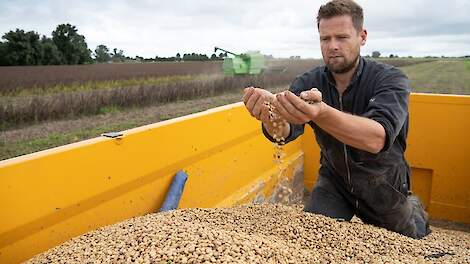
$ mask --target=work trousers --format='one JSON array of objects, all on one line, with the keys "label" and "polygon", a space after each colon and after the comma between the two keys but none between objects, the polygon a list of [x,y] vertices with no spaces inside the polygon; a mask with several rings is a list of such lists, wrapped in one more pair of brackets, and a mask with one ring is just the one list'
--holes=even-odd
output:
[{"label": "work trousers", "polygon": [[374,211],[371,205],[374,201],[365,201],[361,200],[356,197],[334,179],[332,175],[325,175],[325,173],[320,173],[316,183],[304,208],[306,212],[324,215],[333,218],[349,221],[355,215],[359,217],[363,222],[388,229],[406,236],[418,239],[423,237],[430,233],[428,221],[428,216],[423,207],[418,197],[409,193],[405,202],[400,210],[395,210],[387,214],[387,222],[381,221],[381,215]]}]

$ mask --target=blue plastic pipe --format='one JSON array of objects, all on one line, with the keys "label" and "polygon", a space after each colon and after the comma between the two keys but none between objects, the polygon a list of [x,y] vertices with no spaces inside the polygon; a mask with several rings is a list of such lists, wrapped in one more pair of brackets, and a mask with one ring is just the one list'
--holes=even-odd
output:
[{"label": "blue plastic pipe", "polygon": [[160,209],[160,212],[168,211],[170,210],[174,210],[178,208],[179,202],[182,195],[186,180],[187,180],[188,176],[184,171],[180,170],[176,174],[173,179],[171,184],[164,201]]}]

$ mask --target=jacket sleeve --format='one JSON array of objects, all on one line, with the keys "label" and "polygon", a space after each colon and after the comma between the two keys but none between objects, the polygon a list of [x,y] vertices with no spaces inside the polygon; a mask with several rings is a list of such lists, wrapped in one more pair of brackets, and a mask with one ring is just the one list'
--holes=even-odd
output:
[{"label": "jacket sleeve", "polygon": [[[285,139],[284,143],[287,143],[294,140],[304,133],[304,124],[299,125],[295,124],[290,124],[290,133]],[[290,91],[300,97],[300,93],[304,90],[305,90],[305,82],[303,77],[302,75],[297,77],[296,77],[292,83],[289,89]],[[273,137],[270,136],[263,125],[262,126],[262,131],[266,138],[272,142],[276,142]]]},{"label": "jacket sleeve", "polygon": [[385,152],[390,149],[408,117],[408,109],[409,95],[411,90],[408,78],[398,69],[392,68],[390,73],[379,79],[373,95],[369,101],[369,104],[365,112],[362,116],[375,120],[383,126],[386,134],[385,144],[381,151],[381,152]]}]

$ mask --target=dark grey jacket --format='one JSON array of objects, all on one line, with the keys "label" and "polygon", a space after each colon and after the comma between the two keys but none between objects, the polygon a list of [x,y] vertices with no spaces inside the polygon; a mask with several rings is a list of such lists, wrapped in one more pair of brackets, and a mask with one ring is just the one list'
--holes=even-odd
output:
[{"label": "dark grey jacket", "polygon": [[[366,210],[371,223],[383,225],[383,221],[388,222],[387,215],[394,215],[403,209],[409,189],[409,181],[410,169],[404,157],[408,127],[408,102],[410,91],[410,86],[407,77],[398,69],[392,66],[361,58],[359,64],[350,84],[341,97],[336,89],[334,79],[327,67],[323,66],[318,67],[297,77],[291,85],[290,90],[297,95],[306,90],[313,88],[318,88],[322,94],[323,100],[328,105],[344,112],[369,118],[378,122],[384,127],[386,134],[386,140],[384,148],[376,155],[344,144],[324,131],[313,122],[307,123],[314,129],[316,138],[321,150],[321,167],[326,168],[330,177],[348,192],[348,197],[352,197],[352,203],[358,211]],[[291,125],[291,132],[285,142],[292,141],[303,133],[305,125]],[[268,139],[273,140],[263,128],[263,132]]]}]

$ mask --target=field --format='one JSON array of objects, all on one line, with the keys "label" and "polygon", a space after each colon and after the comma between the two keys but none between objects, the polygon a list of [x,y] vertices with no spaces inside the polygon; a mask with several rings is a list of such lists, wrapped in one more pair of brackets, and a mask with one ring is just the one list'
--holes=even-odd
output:
[{"label": "field", "polygon": [[151,77],[153,78],[172,75],[209,74],[220,72],[221,62],[186,62],[184,63],[156,63],[134,64],[121,64],[117,63],[111,64],[79,65],[49,66],[24,66],[0,67],[0,85],[2,94],[15,93],[19,90],[28,89],[35,89],[39,87],[52,87],[59,84],[63,85],[80,84],[94,82],[133,79]]},{"label": "field", "polygon": [[470,95],[470,60],[465,61],[447,60],[439,60],[429,63],[425,63],[412,66],[403,67],[401,68],[410,79],[412,83],[413,91],[415,92],[453,94],[461,94]]},{"label": "field", "polygon": [[[94,137],[106,132],[123,130],[200,111],[229,103],[240,101],[242,88],[249,85],[264,87],[274,91],[285,89],[295,76],[321,63],[321,60],[277,60],[269,62],[269,67],[286,68],[286,72],[273,72],[253,77],[227,77],[222,75],[220,62],[153,63],[143,64],[110,64],[78,66],[0,67],[0,160]],[[459,60],[383,59],[381,61],[400,67],[411,79],[414,92],[470,94],[470,61]]]}]

